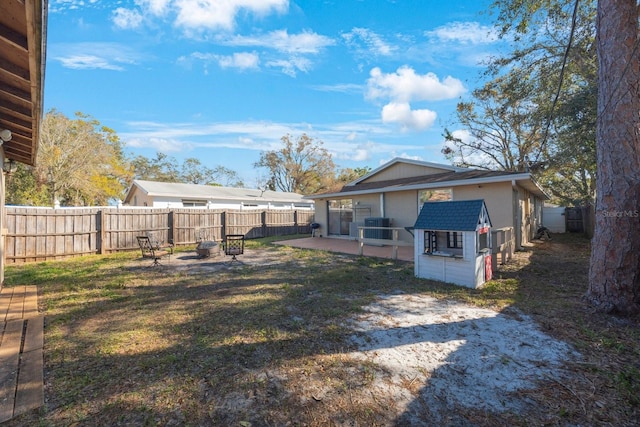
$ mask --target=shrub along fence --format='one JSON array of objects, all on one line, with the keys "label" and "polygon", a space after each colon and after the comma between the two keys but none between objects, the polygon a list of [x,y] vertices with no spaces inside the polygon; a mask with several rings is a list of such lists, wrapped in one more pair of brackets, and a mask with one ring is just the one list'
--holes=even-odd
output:
[{"label": "shrub along fence", "polygon": [[202,236],[210,240],[221,240],[228,234],[242,234],[248,239],[283,235],[311,233],[310,225],[314,217],[313,211],[303,210],[216,210],[187,208],[182,209],[131,208],[64,208],[60,209],[6,206],[6,230],[5,253],[6,264],[60,259],[89,254],[102,254],[139,249],[136,236],[152,231],[163,242],[172,241],[176,246],[195,244],[198,237]]}]

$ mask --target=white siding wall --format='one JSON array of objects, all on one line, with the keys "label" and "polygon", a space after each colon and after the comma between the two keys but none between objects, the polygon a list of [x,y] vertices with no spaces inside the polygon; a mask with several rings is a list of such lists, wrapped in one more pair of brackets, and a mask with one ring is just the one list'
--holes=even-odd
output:
[{"label": "white siding wall", "polygon": [[475,260],[475,286],[473,287],[477,288],[483,285],[485,281],[484,278],[485,278],[484,269],[484,256],[478,256]]},{"label": "white siding wall", "polygon": [[463,232],[463,258],[468,261],[470,261],[474,259],[476,255],[476,232]]},{"label": "white siding wall", "polygon": [[484,281],[484,265],[482,256],[477,257],[475,251],[475,233],[468,232],[464,233],[463,240],[464,259],[448,257],[432,256],[424,254],[424,230],[416,230],[415,235],[414,256],[414,273],[417,277],[445,282],[472,288],[478,288]]}]

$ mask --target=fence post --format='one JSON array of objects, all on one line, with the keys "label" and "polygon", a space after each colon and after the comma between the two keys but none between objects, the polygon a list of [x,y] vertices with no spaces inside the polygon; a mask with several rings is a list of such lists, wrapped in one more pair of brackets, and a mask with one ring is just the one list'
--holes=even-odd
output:
[{"label": "fence post", "polygon": [[267,211],[262,211],[261,217],[262,227],[261,226],[262,230],[261,237],[267,237],[267,222],[266,224],[267,218]]},{"label": "fence post", "polygon": [[174,242],[174,211],[169,211],[168,214],[168,231],[167,240],[168,242],[173,244]]},{"label": "fence post", "polygon": [[227,212],[226,210],[222,212],[221,217],[221,234],[222,232],[221,238],[222,240],[226,239],[227,232],[226,227],[227,220],[226,219]]},{"label": "fence post", "polygon": [[98,210],[96,213],[96,224],[98,228],[97,239],[96,238],[97,252],[102,255],[106,253],[105,242],[105,223],[104,214],[103,210]]}]

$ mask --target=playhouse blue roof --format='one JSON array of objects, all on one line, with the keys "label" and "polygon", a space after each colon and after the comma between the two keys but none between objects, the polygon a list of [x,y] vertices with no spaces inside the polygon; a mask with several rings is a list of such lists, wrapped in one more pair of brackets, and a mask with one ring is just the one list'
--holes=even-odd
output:
[{"label": "playhouse blue roof", "polygon": [[[467,200],[463,201],[433,202],[424,203],[419,215],[413,229],[418,229],[442,231],[476,231],[482,214],[485,209],[484,200]],[[486,217],[488,221],[488,213]]]}]

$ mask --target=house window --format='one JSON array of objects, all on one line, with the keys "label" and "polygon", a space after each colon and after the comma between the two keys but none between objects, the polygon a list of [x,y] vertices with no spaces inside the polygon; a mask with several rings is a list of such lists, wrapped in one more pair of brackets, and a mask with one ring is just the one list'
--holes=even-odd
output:
[{"label": "house window", "polygon": [[437,236],[437,232],[433,231],[424,231],[424,253],[431,254],[438,251]]},{"label": "house window", "polygon": [[447,232],[447,247],[450,248],[462,249],[463,245],[462,232]]},{"label": "house window", "polygon": [[208,203],[204,200],[187,200],[183,199],[182,201],[183,207],[206,207]]}]

